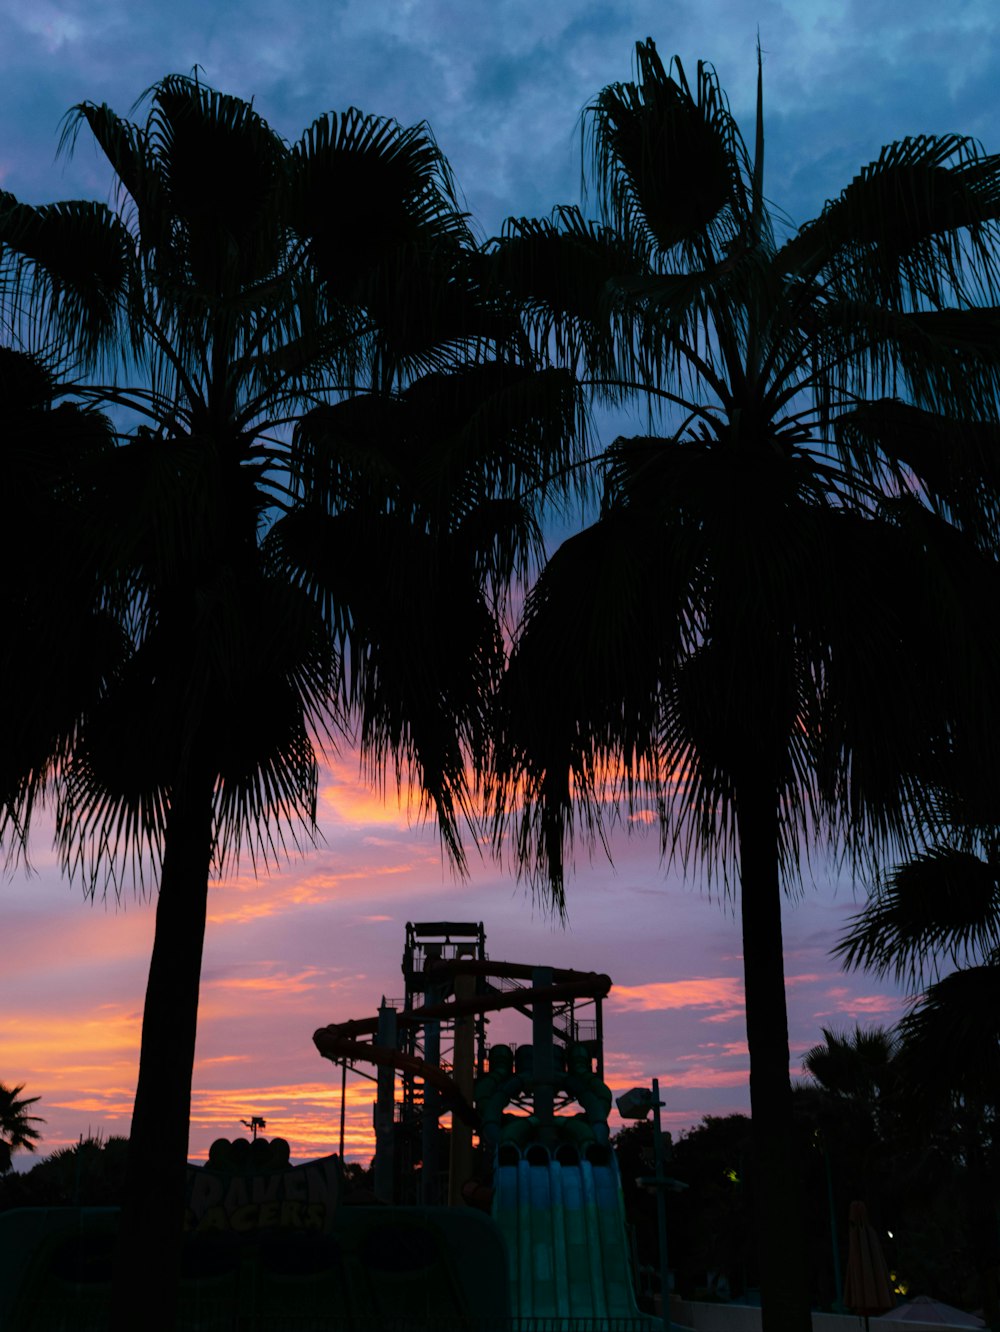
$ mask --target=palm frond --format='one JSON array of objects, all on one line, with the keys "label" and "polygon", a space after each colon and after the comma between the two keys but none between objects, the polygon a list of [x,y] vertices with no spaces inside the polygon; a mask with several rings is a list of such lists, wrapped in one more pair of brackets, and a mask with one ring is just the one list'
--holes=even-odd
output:
[{"label": "palm frond", "polygon": [[0,299],[28,349],[40,352],[54,345],[66,346],[87,363],[94,363],[101,353],[120,347],[122,306],[130,271],[132,240],[118,218],[104,205],[81,200],[35,207],[18,202],[12,195],[0,192]]},{"label": "palm frond", "polygon": [[0,398],[5,418],[5,474],[12,502],[0,534],[0,551],[13,573],[0,594],[0,615],[18,631],[6,634],[0,653],[0,683],[6,703],[3,752],[0,761],[0,840],[14,859],[23,854],[33,810],[57,789],[60,767],[75,742],[83,718],[98,699],[129,650],[112,586],[103,580],[90,514],[102,470],[114,447],[110,423],[98,414],[67,403],[52,407],[59,385],[48,367],[24,353],[0,348]]},{"label": "palm frond", "polygon": [[802,1066],[825,1090],[838,1097],[870,1101],[878,1095],[890,1074],[892,1064],[899,1051],[900,1039],[893,1029],[877,1026],[866,1029],[856,1025],[853,1032],[839,1033],[822,1027],[823,1042],[811,1047],[803,1057]]},{"label": "palm frond", "polygon": [[1000,947],[1000,885],[996,866],[969,852],[947,844],[931,847],[894,869],[879,886],[867,907],[854,917],[850,927],[833,951],[847,969],[862,969],[916,986],[930,976],[937,976],[945,959],[955,966],[966,966]]},{"label": "palm frond", "polygon": [[291,225],[308,247],[311,259],[324,282],[342,298],[351,292],[356,282],[400,248],[419,244],[461,246],[471,241],[466,221],[458,210],[450,170],[425,124],[405,129],[394,120],[367,115],[353,107],[341,116],[333,112],[316,120],[292,148],[286,205]]},{"label": "palm frond", "polygon": [[713,68],[699,61],[693,90],[677,57],[666,70],[651,39],[637,45],[638,82],[606,86],[588,110],[590,156],[605,221],[621,234],[631,239],[650,259],[678,250],[685,260],[705,269],[744,240],[752,217],[748,186],[752,172],[746,148]]},{"label": "palm frond", "polygon": [[971,1105],[995,1102],[1000,1069],[1000,965],[989,964],[959,970],[933,983],[900,1023],[901,1048],[900,1061],[909,1084],[939,1098],[942,1092],[960,1095]]},{"label": "palm frond", "polygon": [[42,1134],[33,1125],[46,1122],[42,1117],[28,1113],[29,1108],[40,1101],[40,1096],[22,1097],[24,1083],[9,1087],[0,1082],[0,1139],[8,1150],[8,1163],[10,1151],[22,1149],[34,1152]]},{"label": "palm frond", "polygon": [[[659,540],[623,518],[610,516],[564,543],[551,558],[531,592],[499,696],[496,732],[495,838],[499,846],[512,832],[515,861],[558,909],[562,905],[567,861],[578,820],[586,842],[603,842],[620,796],[635,812],[656,805],[661,785],[674,778],[662,765],[659,742],[660,680],[680,629],[671,613],[669,572]],[[646,594],[653,584],[661,593],[652,605]],[[516,821],[503,811],[520,806]]]},{"label": "palm frond", "polygon": [[266,540],[270,559],[318,605],[340,652],[339,690],[343,713],[357,718],[362,756],[371,777],[382,781],[387,764],[395,773],[398,792],[411,782],[435,812],[443,841],[458,869],[463,868],[462,825],[474,816],[469,773],[481,770],[485,746],[484,702],[494,687],[501,660],[496,627],[468,561],[452,559],[452,546],[442,535],[421,531],[406,513],[348,512],[330,515],[313,505],[299,508],[274,525]]},{"label": "palm frond", "polygon": [[836,200],[828,202],[819,218],[808,224],[782,248],[775,261],[788,274],[822,282],[848,298],[882,302],[895,309],[961,304],[969,300],[996,304],[998,272],[994,255],[1000,214],[1000,157],[985,154],[973,140],[956,135],[911,137],[885,147],[878,158],[863,169]]},{"label": "palm frond", "polygon": [[549,349],[557,361],[587,380],[601,380],[614,400],[619,352],[623,351],[622,336],[631,342],[631,332],[624,333],[614,317],[619,299],[615,282],[651,272],[631,242],[609,229],[587,221],[576,208],[558,208],[551,219],[508,219],[503,238],[491,248],[489,262],[493,283],[515,300],[536,348]]},{"label": "palm frond", "polygon": [[1000,517],[1000,428],[991,420],[968,420],[925,410],[895,397],[866,401],[839,415],[833,423],[835,439],[850,468],[870,477],[884,471],[901,489],[914,477],[924,498],[943,517],[991,545]]},{"label": "palm frond", "polygon": [[[490,581],[499,596],[513,573],[527,574],[533,556],[540,554],[537,520],[521,521],[539,513],[549,496],[574,492],[586,483],[578,466],[581,405],[578,389],[565,371],[489,361],[422,376],[398,395],[360,395],[314,409],[297,424],[289,466],[303,499],[335,512],[347,509],[376,516],[390,508],[430,532],[471,534],[486,504],[493,505],[489,548],[475,545],[476,557],[486,556]],[[496,518],[503,512],[516,519],[500,546]]]}]

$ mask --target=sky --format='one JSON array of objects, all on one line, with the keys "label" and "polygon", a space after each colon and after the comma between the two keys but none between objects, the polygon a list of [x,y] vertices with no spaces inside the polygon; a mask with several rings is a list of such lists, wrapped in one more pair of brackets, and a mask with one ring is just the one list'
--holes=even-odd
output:
[{"label": "sky", "polygon": [[[108,195],[108,178],[83,138],[71,159],[55,157],[61,118],[79,101],[106,102],[123,115],[158,77],[195,68],[210,85],[247,98],[286,137],[293,140],[318,114],[353,106],[409,124],[427,120],[449,161],[481,235],[496,235],[509,215],[544,215],[556,204],[580,201],[580,114],[603,85],[632,75],[634,42],[652,35],[664,57],[677,53],[691,72],[699,58],[712,61],[748,134],[753,106],[757,38],[764,55],[767,192],[794,226],[810,218],[888,141],[911,134],[961,132],[1000,150],[1000,61],[995,0],[758,0],[697,0],[618,3],[614,0],[283,0],[170,0],[0,0],[0,188],[28,202]],[[406,920],[483,920],[492,958],[609,972],[615,984],[604,1020],[608,1080],[616,1091],[658,1076],[665,1091],[665,1123],[676,1133],[713,1114],[749,1109],[739,930],[730,905],[658,859],[656,836],[615,836],[613,861],[579,859],[568,886],[568,923],[555,922],[503,866],[475,859],[464,883],[443,864],[435,834],[365,787],[352,754],[344,752],[324,773],[318,846],[258,882],[247,872],[213,886],[206,946],[191,1136],[192,1157],[257,1114],[304,1159],[336,1149],[340,1073],[317,1055],[310,1036],[319,1025],[373,1013],[382,995],[401,995],[400,961]],[[85,902],[80,886],[65,881],[41,825],[32,844],[32,870],[0,880],[0,1080],[40,1096],[45,1151],[75,1141],[82,1132],[127,1133],[153,921],[151,901]],[[889,986],[841,973],[828,952],[865,890],[820,861],[784,920],[792,1072],[826,1028],[897,1019],[903,999]],[[372,1083],[353,1077],[348,1084],[347,1155],[364,1161],[370,1156]]]}]

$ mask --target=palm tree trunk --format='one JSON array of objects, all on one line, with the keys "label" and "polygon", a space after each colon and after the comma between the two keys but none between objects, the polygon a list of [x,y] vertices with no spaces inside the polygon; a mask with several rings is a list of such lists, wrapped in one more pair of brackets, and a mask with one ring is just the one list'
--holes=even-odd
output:
[{"label": "palm tree trunk", "polygon": [[174,1332],[184,1205],[191,1094],[202,954],[206,920],[208,881],[212,848],[212,781],[199,780],[177,785],[168,815],[153,948],[144,1007],[139,1072],[130,1137],[126,1184],[112,1302],[111,1332]]},{"label": "palm tree trunk", "polygon": [[757,1230],[763,1332],[810,1332],[811,1322],[807,1260],[794,1141],[781,925],[781,888],[778,858],[778,813],[774,782],[769,784],[766,773],[747,771],[736,792],[739,843],[746,1012],[757,1205]]}]

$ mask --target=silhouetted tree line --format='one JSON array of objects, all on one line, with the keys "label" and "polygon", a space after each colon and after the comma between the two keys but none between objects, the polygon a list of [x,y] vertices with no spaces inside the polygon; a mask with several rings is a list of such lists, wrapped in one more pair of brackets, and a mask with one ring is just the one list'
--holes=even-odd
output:
[{"label": "silhouetted tree line", "polygon": [[[965,1309],[980,1311],[993,1322],[1000,1216],[1000,1138],[995,1104],[967,1104],[961,1094],[942,1085],[930,1096],[925,1081],[914,1082],[909,1072],[920,1052],[907,1045],[904,1031],[877,1027],[844,1034],[823,1030],[824,1040],[807,1053],[803,1068],[812,1078],[794,1087],[793,1158],[800,1177],[811,1302],[816,1307],[834,1310],[838,1296],[834,1249],[842,1278],[848,1255],[848,1212],[852,1201],[863,1199],[878,1233],[901,1300],[921,1293]],[[753,1230],[757,1188],[750,1118],[736,1114],[707,1117],[671,1144],[667,1174],[688,1187],[668,1194],[668,1252],[679,1295],[691,1299],[739,1299],[760,1286]],[[624,1129],[615,1138],[629,1220],[635,1227],[640,1263],[657,1272],[659,1263],[654,1196],[635,1181],[652,1173],[652,1129],[645,1123]]]},{"label": "silhouetted tree line", "polygon": [[12,1171],[0,1179],[0,1211],[18,1207],[63,1206],[120,1206],[124,1196],[128,1148],[128,1138],[113,1135],[106,1138],[98,1134],[82,1137],[78,1143],[57,1150],[25,1171]]}]

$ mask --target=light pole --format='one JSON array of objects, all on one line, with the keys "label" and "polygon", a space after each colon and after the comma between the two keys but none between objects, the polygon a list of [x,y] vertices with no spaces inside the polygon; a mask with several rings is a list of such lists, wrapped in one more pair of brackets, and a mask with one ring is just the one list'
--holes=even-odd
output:
[{"label": "light pole", "polygon": [[652,1083],[654,1166],[655,1174],[653,1184],[656,1194],[658,1235],[661,1275],[661,1314],[664,1332],[670,1332],[670,1293],[666,1222],[666,1191],[672,1182],[665,1177],[661,1121],[661,1105],[658,1079],[654,1077]]},{"label": "light pole", "polygon": [[656,1198],[658,1241],[660,1266],[661,1308],[663,1332],[670,1332],[670,1290],[666,1222],[666,1191],[686,1188],[685,1184],[664,1175],[664,1156],[660,1110],[662,1105],[659,1095],[659,1080],[653,1077],[652,1088],[634,1087],[615,1100],[622,1119],[643,1121],[653,1111],[654,1176],[638,1178],[637,1182],[641,1187],[653,1190]]}]

